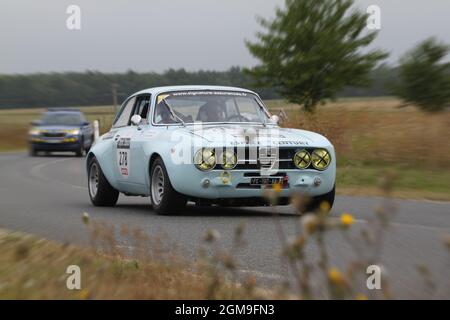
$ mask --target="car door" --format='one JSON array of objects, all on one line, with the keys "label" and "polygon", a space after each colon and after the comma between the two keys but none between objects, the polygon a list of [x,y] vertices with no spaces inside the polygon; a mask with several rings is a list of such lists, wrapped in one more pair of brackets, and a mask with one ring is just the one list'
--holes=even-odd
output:
[{"label": "car door", "polygon": [[140,125],[132,125],[129,132],[130,140],[130,155],[129,159],[130,165],[129,179],[127,181],[130,185],[126,188],[132,189],[134,193],[141,194],[147,194],[148,192],[146,185],[147,177],[146,176],[148,161],[146,161],[143,145],[147,140],[148,122],[148,117],[150,108],[151,96],[150,94],[143,94],[138,96],[137,97],[133,115],[139,115],[142,119]]},{"label": "car door", "polygon": [[130,124],[130,119],[133,113],[136,101],[136,97],[135,96],[128,99],[123,105],[115,120],[112,128],[115,132],[114,137],[114,142],[112,146],[111,160],[112,162],[112,168],[114,168],[114,175],[121,192],[128,192],[127,187],[127,182],[130,176],[131,168],[129,160],[131,155],[130,149],[131,143],[132,128]]},{"label": "car door", "polygon": [[[118,119],[117,125],[120,129],[115,136],[116,172],[117,181],[121,191],[136,195],[147,194],[145,169],[146,163],[142,147],[142,139],[150,104],[150,94],[137,95],[125,105],[123,113]],[[142,117],[141,124],[137,126],[131,124],[131,118],[134,114]]]}]

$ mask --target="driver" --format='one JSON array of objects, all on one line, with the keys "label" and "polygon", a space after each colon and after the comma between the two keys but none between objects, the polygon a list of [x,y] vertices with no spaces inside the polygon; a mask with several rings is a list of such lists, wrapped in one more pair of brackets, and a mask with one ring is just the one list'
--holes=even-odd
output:
[{"label": "driver", "polygon": [[225,110],[225,106],[223,103],[216,101],[212,102],[209,102],[200,107],[196,120],[198,121],[207,122],[222,122],[226,121],[226,116],[224,110]]},{"label": "driver", "polygon": [[159,121],[156,122],[159,124],[169,124],[176,123],[176,120],[174,119],[173,118],[169,111],[166,107],[163,102],[161,102],[157,104],[156,109],[156,117]]}]

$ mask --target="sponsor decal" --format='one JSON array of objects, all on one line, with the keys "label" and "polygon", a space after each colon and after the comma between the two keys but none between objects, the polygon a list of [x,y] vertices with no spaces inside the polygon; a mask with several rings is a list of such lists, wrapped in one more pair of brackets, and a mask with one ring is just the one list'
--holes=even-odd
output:
[{"label": "sponsor decal", "polygon": [[117,145],[117,149],[130,149],[130,145],[131,139],[129,138],[120,138],[118,141]]},{"label": "sponsor decal", "polygon": [[120,138],[117,143],[117,160],[118,166],[120,173],[123,177],[128,178],[130,169],[129,162],[130,164],[130,146],[131,138],[130,138],[124,137],[126,138]]},{"label": "sponsor decal", "polygon": [[176,97],[177,96],[199,96],[197,95],[206,96],[231,96],[244,97],[248,96],[248,93],[243,92],[225,91],[213,91],[207,90],[209,91],[183,91],[175,92],[169,95]]}]

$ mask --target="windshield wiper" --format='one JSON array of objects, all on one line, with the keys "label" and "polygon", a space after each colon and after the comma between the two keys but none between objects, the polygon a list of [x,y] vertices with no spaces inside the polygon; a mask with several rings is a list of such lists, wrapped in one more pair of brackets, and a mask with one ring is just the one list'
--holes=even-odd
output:
[{"label": "windshield wiper", "polygon": [[177,115],[176,114],[170,105],[169,105],[165,99],[162,99],[162,101],[166,107],[169,111],[173,118],[178,119],[180,123],[181,122],[184,127],[186,126],[186,125],[182,118]]}]

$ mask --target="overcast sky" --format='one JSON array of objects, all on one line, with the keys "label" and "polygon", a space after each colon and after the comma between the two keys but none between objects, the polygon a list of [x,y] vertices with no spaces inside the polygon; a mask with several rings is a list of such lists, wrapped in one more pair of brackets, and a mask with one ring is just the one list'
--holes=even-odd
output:
[{"label": "overcast sky", "polygon": [[[244,44],[244,39],[252,39],[259,28],[255,16],[273,17],[275,6],[284,4],[284,0],[92,0],[0,0],[0,73],[24,73],[58,71],[76,71],[95,70],[107,72],[122,72],[130,69],[140,72],[154,71],[159,72],[172,68],[225,70],[232,66],[252,66],[256,62],[249,54]],[[368,6],[374,4],[381,8],[382,28],[378,37],[372,47],[382,48],[392,53],[389,62],[396,62],[399,56],[418,42],[430,36],[435,36],[450,44],[450,0],[356,0],[356,5],[365,11]],[[66,9],[71,3],[81,7],[81,30],[73,31],[66,29]]]}]

